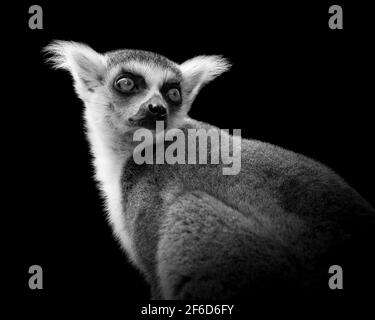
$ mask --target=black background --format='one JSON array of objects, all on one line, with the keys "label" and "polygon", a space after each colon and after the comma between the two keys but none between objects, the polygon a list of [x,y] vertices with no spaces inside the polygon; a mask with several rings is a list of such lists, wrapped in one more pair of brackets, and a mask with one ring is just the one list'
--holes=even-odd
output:
[{"label": "black background", "polygon": [[[134,48],[155,51],[179,63],[199,54],[222,54],[233,63],[232,70],[205,87],[196,99],[190,114],[194,118],[224,128],[241,128],[243,137],[267,141],[312,157],[328,165],[341,175],[374,205],[374,187],[369,183],[375,179],[373,145],[373,74],[370,69],[374,56],[371,22],[372,13],[359,3],[301,1],[297,2],[267,1],[240,3],[230,2],[195,3],[191,2],[157,3],[100,2],[74,3],[45,1],[25,2],[5,13],[14,17],[5,32],[8,58],[3,64],[11,69],[10,85],[6,92],[10,98],[7,109],[12,116],[3,120],[13,128],[6,131],[11,139],[9,160],[16,166],[16,178],[11,179],[9,186],[13,224],[9,228],[13,254],[12,267],[15,272],[12,288],[31,301],[43,303],[113,298],[123,300],[123,310],[130,310],[132,300],[149,299],[148,288],[137,271],[131,266],[115,241],[107,224],[93,179],[87,144],[82,126],[82,103],[75,95],[70,77],[67,72],[51,70],[45,63],[41,49],[54,39],[69,40],[87,43],[99,52],[122,48]],[[44,290],[32,291],[28,288],[28,267],[34,264],[42,265],[44,272]],[[330,30],[328,26],[328,7],[333,4],[341,4],[344,11],[344,30]],[[44,30],[30,30],[28,26],[28,7],[33,4],[41,4],[44,14]]]}]

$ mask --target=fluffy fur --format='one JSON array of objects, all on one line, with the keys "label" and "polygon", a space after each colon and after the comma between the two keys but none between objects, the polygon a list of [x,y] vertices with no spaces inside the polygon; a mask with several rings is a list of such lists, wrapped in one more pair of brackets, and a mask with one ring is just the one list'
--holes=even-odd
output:
[{"label": "fluffy fur", "polygon": [[[134,146],[131,136],[134,131],[128,120],[131,116],[143,114],[150,100],[157,96],[168,107],[167,128],[218,129],[188,118],[187,112],[202,86],[229,69],[229,62],[220,56],[199,56],[179,65],[159,55],[145,51],[123,50],[100,54],[85,45],[69,42],[57,41],[46,48],[55,67],[66,69],[72,74],[77,94],[85,102],[85,120],[98,181],[107,205],[109,220],[117,237],[130,258],[150,283],[153,298],[174,299],[214,299],[237,298],[265,292],[283,292],[288,289],[303,293],[327,290],[327,270],[330,265],[344,263],[350,258],[368,262],[363,252],[373,247],[375,219],[374,209],[340,177],[324,166],[308,158],[269,144],[253,140],[242,140],[242,170],[236,176],[222,176],[222,165],[136,165],[131,156]],[[146,87],[133,96],[120,96],[113,88],[113,81],[123,70],[137,73],[145,79]],[[173,108],[162,98],[161,87],[167,81],[177,81],[181,84],[182,104]]]}]

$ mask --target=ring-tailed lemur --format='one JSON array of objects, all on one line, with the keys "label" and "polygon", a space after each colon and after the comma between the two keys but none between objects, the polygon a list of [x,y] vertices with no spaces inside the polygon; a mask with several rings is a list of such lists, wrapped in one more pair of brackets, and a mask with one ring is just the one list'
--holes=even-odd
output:
[{"label": "ring-tailed lemur", "polygon": [[190,119],[187,114],[201,87],[229,69],[229,63],[220,56],[198,56],[179,65],[158,54],[136,50],[121,50],[100,54],[85,45],[72,42],[56,41],[46,48],[55,67],[68,70],[73,77],[76,93],[84,101],[87,131],[100,188],[106,201],[108,215],[116,236],[132,261],[145,276],[151,287],[152,298],[175,299],[216,299],[237,298],[270,290],[282,291],[288,288],[302,292],[327,289],[327,273],[330,264],[344,263],[346,255],[353,256],[373,236],[375,212],[373,208],[341,178],[324,166],[306,157],[269,144],[253,140],[243,140],[241,144],[242,168],[238,175],[226,176],[221,173],[222,165],[169,165],[137,165],[132,156],[135,144],[131,137],[137,128],[154,128],[156,119],[165,121],[167,128],[181,128],[185,133],[188,128],[217,129],[209,125]]}]

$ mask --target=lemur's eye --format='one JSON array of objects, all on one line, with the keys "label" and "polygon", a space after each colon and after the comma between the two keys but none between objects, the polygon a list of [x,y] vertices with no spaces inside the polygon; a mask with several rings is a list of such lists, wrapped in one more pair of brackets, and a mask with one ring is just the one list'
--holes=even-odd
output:
[{"label": "lemur's eye", "polygon": [[132,79],[128,77],[121,77],[115,81],[115,88],[124,93],[128,93],[132,91],[135,87],[135,83],[134,83],[133,79]]},{"label": "lemur's eye", "polygon": [[181,101],[181,96],[180,91],[176,88],[172,88],[167,91],[167,96],[172,102],[177,103]]}]

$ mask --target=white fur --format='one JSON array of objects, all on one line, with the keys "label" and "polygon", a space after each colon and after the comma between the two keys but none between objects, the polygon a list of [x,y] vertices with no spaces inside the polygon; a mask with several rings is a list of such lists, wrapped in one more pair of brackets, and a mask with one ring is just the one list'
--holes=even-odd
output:
[{"label": "white fur", "polygon": [[72,42],[61,41],[57,41],[46,47],[45,51],[53,55],[48,61],[52,62],[55,68],[61,68],[69,71],[73,77],[75,84],[75,88],[79,96],[85,103],[85,117],[87,129],[87,134],[91,147],[92,154],[94,158],[93,162],[95,167],[95,177],[104,196],[109,221],[113,227],[114,233],[116,237],[120,242],[132,261],[136,259],[133,248],[131,239],[124,223],[122,205],[122,195],[120,181],[122,169],[129,154],[125,149],[123,153],[115,152],[111,147],[113,138],[111,133],[107,126],[103,121],[102,114],[99,109],[105,107],[89,102],[96,100],[92,93],[87,89],[87,81],[95,82],[97,76],[104,75],[106,66],[106,57],[96,52],[88,46]]},{"label": "white fur", "polygon": [[80,98],[85,101],[88,97],[89,92],[88,91],[87,85],[95,86],[100,85],[96,81],[97,76],[104,74],[106,67],[106,57],[98,53],[86,45],[74,42],[64,41],[56,41],[45,48],[45,52],[52,54],[48,61],[50,61],[56,69],[64,69],[69,71],[73,77],[76,91]]},{"label": "white fur", "polygon": [[105,198],[105,202],[108,215],[108,219],[113,228],[114,234],[128,254],[131,260],[135,263],[136,259],[130,235],[124,223],[122,203],[121,177],[122,171],[126,161],[131,154],[129,150],[119,153],[110,148],[110,142],[106,139],[112,139],[105,124],[102,123],[101,119],[96,119],[92,111],[96,106],[92,106],[88,105],[86,109],[85,116],[88,129],[87,133],[91,146],[92,154],[94,158],[93,162],[96,170],[95,178],[99,182],[99,186]]},{"label": "white fur", "polygon": [[215,55],[211,56],[198,56],[193,58],[186,61],[180,65],[180,69],[185,80],[185,86],[189,88],[191,92],[187,100],[192,101],[203,86],[224,72],[228,71],[231,65],[225,58]]}]

